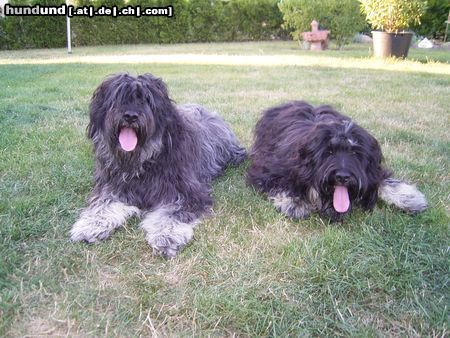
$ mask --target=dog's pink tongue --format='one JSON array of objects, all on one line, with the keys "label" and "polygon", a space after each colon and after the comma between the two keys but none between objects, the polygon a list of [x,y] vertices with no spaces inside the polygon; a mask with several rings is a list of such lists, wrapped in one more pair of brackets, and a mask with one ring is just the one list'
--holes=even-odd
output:
[{"label": "dog's pink tongue", "polygon": [[334,208],[337,212],[342,213],[346,212],[349,208],[350,204],[349,196],[347,187],[338,185],[335,189],[333,196],[333,204]]},{"label": "dog's pink tongue", "polygon": [[119,141],[121,146],[123,150],[128,151],[133,151],[135,148],[137,144],[137,136],[135,131],[131,128],[122,128],[120,131],[119,137]]}]

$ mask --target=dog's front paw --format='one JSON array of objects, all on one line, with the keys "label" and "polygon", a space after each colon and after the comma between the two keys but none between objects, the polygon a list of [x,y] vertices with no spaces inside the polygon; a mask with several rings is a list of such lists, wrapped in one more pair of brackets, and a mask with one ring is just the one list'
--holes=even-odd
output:
[{"label": "dog's front paw", "polygon": [[184,246],[184,245],[178,243],[173,239],[169,236],[160,236],[150,240],[148,239],[149,244],[152,248],[154,255],[160,255],[167,259],[171,259],[175,258],[178,253]]},{"label": "dog's front paw", "polygon": [[74,223],[70,232],[70,237],[72,241],[84,241],[90,243],[94,243],[105,239],[109,237],[112,233],[113,229],[101,225],[96,222],[90,222],[84,219],[80,219]]},{"label": "dog's front paw", "polygon": [[167,259],[171,259],[175,258],[178,253],[189,243],[193,236],[193,231],[187,231],[185,229],[184,233],[170,233],[154,235],[155,234],[147,234],[146,238],[148,243],[153,250],[153,254],[162,256]]},{"label": "dog's front paw", "polygon": [[310,203],[299,198],[290,197],[288,192],[280,192],[269,197],[269,200],[271,200],[276,209],[289,217],[297,219],[305,219],[309,217],[310,213],[313,208]]}]

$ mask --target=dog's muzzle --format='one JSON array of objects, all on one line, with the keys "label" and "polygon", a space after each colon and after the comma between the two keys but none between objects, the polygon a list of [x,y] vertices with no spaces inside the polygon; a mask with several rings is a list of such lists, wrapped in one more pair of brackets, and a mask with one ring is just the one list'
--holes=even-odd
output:
[{"label": "dog's muzzle", "polygon": [[139,116],[137,112],[131,111],[126,111],[123,116],[122,119],[119,130],[119,135],[118,137],[121,148],[125,151],[128,152],[134,151],[137,145],[138,141],[138,137],[136,129],[134,126],[138,120]]}]

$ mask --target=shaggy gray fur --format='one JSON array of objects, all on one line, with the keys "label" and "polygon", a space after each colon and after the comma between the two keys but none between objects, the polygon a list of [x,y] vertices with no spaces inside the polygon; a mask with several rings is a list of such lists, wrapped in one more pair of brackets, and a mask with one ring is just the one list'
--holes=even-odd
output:
[{"label": "shaggy gray fur", "polygon": [[[127,74],[117,74],[106,79],[95,91],[91,101],[88,133],[93,142],[96,161],[94,178],[95,183],[88,207],[81,213],[80,218],[73,226],[71,232],[71,240],[93,242],[106,238],[131,215],[143,216],[141,227],[147,233],[146,238],[155,253],[172,258],[193,238],[193,229],[201,216],[208,212],[212,205],[210,182],[229,165],[237,165],[245,159],[246,154],[227,124],[218,116],[197,105],[176,106],[170,99],[165,85],[162,80],[149,74],[134,77]],[[125,151],[119,143],[120,133],[124,128],[133,130],[137,139],[137,146],[131,151]]]}]

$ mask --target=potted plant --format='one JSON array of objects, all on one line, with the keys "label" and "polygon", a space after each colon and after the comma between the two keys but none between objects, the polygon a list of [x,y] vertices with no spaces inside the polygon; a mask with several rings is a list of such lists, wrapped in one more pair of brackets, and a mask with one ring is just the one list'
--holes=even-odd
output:
[{"label": "potted plant", "polygon": [[427,4],[427,0],[359,0],[361,5],[362,12],[366,15],[366,19],[373,28],[380,31],[372,31],[374,55],[378,57],[390,57],[392,56],[404,58],[407,56],[412,37],[412,32],[404,31],[413,24],[420,24],[420,17],[424,14]]}]

